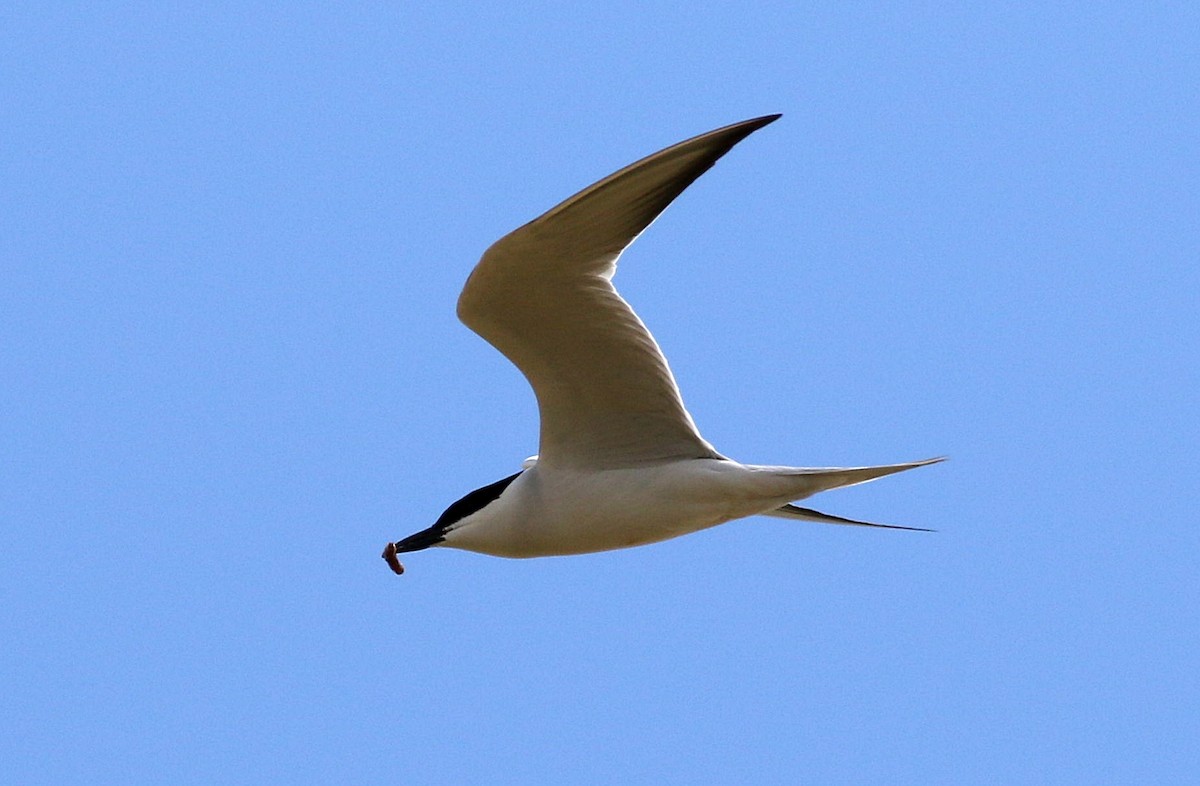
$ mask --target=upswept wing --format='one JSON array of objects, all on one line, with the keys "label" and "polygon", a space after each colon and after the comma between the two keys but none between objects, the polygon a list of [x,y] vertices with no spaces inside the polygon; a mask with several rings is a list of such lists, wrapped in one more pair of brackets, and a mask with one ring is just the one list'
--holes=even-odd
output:
[{"label": "upswept wing", "polygon": [[619,254],[685,189],[744,137],[780,117],[771,115],[721,128],[662,150],[599,181],[496,242],[485,253],[468,280],[458,301],[459,318],[512,361],[528,379],[538,399],[541,421],[539,460],[549,465],[601,468],[625,467],[685,458],[719,457],[713,446],[702,438],[685,407],[666,360],[650,332],[611,284]]}]

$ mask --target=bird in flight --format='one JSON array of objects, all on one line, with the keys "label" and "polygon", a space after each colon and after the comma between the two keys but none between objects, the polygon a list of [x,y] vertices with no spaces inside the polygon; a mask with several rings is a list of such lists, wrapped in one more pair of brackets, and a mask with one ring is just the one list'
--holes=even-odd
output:
[{"label": "bird in flight", "polygon": [[658,343],[612,284],[619,256],[678,195],[742,139],[780,117],[769,115],[723,127],[674,145],[613,173],[500,239],[486,251],[467,281],[456,305],[459,318],[518,367],[534,389],[540,413],[539,451],[517,473],[471,492],[448,507],[432,526],[386,546],[383,556],[397,575],[405,570],[396,555],[439,546],[515,558],[588,553],[650,544],[756,514],[835,524],[914,529],[842,518],[791,504],[821,491],[857,484],[943,460],[938,458],[898,464],[849,468],[808,468],[744,464],[725,457],[699,434]]}]

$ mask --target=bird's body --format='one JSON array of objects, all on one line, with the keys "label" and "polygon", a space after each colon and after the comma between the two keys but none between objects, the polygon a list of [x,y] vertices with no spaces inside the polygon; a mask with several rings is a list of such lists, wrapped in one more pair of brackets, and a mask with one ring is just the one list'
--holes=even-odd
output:
[{"label": "bird's body", "polygon": [[483,256],[460,295],[458,313],[463,322],[505,354],[526,376],[537,395],[541,420],[540,454],[521,472],[473,492],[449,507],[433,526],[388,546],[383,555],[396,572],[404,571],[395,554],[439,545],[507,557],[566,555],[623,548],[657,542],[755,514],[864,526],[883,526],[831,516],[789,504],[821,491],[863,482],[941,459],[873,467],[831,469],[744,465],[724,457],[700,435],[685,407],[666,361],[649,331],[611,284],[618,256],[671,201],[742,138],[778,118],[778,114],[728,126],[667,148],[605,178],[496,242]]},{"label": "bird's body", "polygon": [[[823,489],[831,480],[840,487],[842,478],[821,470],[801,470],[794,468],[745,465],[726,459],[705,458],[595,471],[537,463],[514,478],[499,498],[478,513],[479,522],[466,518],[444,535],[443,545],[499,556],[524,557],[578,554],[637,546],[661,541],[751,515],[769,513]],[[906,469],[908,465],[849,471],[872,477]]]},{"label": "bird's body", "polygon": [[709,527],[738,516],[738,500],[728,494],[732,463],[708,458],[633,468],[618,468],[595,471],[537,465],[522,472],[484,514],[488,525],[475,527],[467,523],[446,534],[445,545],[494,555],[517,557],[576,554],[643,545]]}]

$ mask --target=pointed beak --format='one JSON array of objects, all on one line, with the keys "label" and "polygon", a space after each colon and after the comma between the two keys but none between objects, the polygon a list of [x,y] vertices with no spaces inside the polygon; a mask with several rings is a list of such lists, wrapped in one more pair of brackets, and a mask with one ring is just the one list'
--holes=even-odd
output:
[{"label": "pointed beak", "polygon": [[404,574],[404,568],[397,558],[397,549],[395,543],[388,543],[383,552],[382,557],[387,563],[391,570],[398,575]]}]

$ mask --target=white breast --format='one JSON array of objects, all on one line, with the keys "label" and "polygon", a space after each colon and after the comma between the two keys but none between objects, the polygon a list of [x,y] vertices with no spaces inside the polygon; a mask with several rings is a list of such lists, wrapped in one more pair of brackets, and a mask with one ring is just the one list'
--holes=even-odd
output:
[{"label": "white breast", "polygon": [[576,554],[636,546],[678,536],[775,507],[775,501],[764,499],[752,473],[735,462],[724,460],[690,460],[645,467],[596,471],[549,467],[542,461],[518,477],[493,504],[463,520],[445,536],[445,546],[500,556],[523,557]]}]

